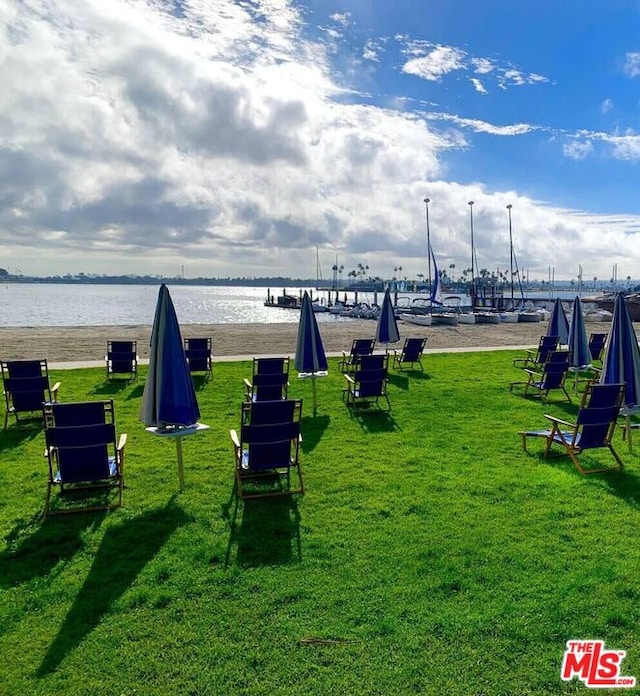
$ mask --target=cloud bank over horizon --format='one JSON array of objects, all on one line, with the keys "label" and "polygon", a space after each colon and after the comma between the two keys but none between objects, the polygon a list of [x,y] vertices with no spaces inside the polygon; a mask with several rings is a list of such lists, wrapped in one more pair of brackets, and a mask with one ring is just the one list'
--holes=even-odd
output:
[{"label": "cloud bank over horizon", "polygon": [[[469,200],[473,200],[476,248],[480,266],[504,268],[509,256],[506,204],[512,204],[514,240],[520,266],[542,278],[553,265],[556,277],[574,277],[580,263],[590,275],[603,275],[616,262],[626,276],[640,277],[640,216],[629,212],[617,214],[537,197],[535,184],[523,190],[496,181],[476,158],[484,140],[549,147],[569,167],[578,167],[596,157],[632,162],[640,159],[640,138],[627,126],[612,131],[525,119],[496,122],[487,116],[482,100],[508,98],[512,90],[554,89],[554,79],[542,70],[419,37],[357,34],[350,12],[316,17],[309,8],[287,0],[257,0],[251,4],[221,0],[113,0],[109,2],[62,0],[9,0],[0,9],[0,78],[5,89],[0,94],[1,266],[35,275],[73,272],[177,274],[183,264],[188,276],[315,276],[317,247],[327,270],[337,258],[348,269],[364,262],[372,274],[389,277],[397,264],[412,276],[426,269],[425,196],[429,196],[432,243],[441,267],[463,268],[469,257]],[[440,89],[447,80],[461,80],[471,96],[464,114],[429,91],[433,82]],[[632,81],[639,73],[637,52],[620,53],[620,73]],[[602,94],[593,109],[604,117],[615,113],[619,101]],[[475,174],[462,181],[451,176],[452,162],[463,163],[467,157]],[[395,92],[376,82],[376,70],[395,72]]]}]

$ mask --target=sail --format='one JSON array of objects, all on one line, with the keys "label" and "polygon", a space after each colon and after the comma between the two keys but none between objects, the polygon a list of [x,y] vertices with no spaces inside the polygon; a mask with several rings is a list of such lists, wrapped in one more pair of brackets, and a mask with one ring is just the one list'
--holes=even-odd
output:
[{"label": "sail", "polygon": [[432,248],[430,247],[429,251],[431,257],[431,261],[433,265],[434,274],[431,291],[431,304],[442,305],[442,295],[441,280]]}]

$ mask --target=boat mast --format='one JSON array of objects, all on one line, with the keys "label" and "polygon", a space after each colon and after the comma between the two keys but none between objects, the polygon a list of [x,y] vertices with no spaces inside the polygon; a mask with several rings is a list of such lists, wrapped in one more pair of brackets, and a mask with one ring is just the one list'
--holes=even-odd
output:
[{"label": "boat mast", "polygon": [[423,201],[425,204],[426,226],[427,240],[427,250],[428,272],[428,291],[431,298],[432,287],[431,264],[431,253],[430,238],[429,215],[429,207],[430,199],[425,197]]},{"label": "boat mast", "polygon": [[471,244],[471,291],[470,293],[472,301],[472,305],[475,304],[475,290],[474,257],[474,239],[473,216],[473,209],[474,201],[472,200],[468,202],[470,213],[470,222]]},{"label": "boat mast", "polygon": [[508,204],[506,207],[508,211],[509,225],[510,258],[510,276],[511,298],[511,309],[513,312],[514,306],[514,284],[513,273],[514,275],[513,266],[513,255],[512,226],[511,214],[512,204]]}]

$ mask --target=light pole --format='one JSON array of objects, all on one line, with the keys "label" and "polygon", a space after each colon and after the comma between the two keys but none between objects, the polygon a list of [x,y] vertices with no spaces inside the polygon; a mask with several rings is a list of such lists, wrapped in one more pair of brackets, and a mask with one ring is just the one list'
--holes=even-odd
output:
[{"label": "light pole", "polygon": [[470,222],[471,244],[471,292],[472,304],[475,300],[475,291],[475,286],[474,257],[474,238],[473,215],[473,209],[474,201],[472,200],[468,202],[470,213]]},{"label": "light pole", "polygon": [[429,208],[430,198],[424,198],[423,201],[425,205],[426,224],[427,244],[427,252],[428,274],[428,290],[431,297],[431,287],[432,283],[431,268],[431,256],[430,237],[429,214]]},{"label": "light pole", "polygon": [[513,262],[513,253],[512,230],[512,225],[511,214],[512,204],[508,204],[506,207],[508,211],[509,225],[510,256],[510,267],[511,289],[511,309],[514,310],[514,299]]}]

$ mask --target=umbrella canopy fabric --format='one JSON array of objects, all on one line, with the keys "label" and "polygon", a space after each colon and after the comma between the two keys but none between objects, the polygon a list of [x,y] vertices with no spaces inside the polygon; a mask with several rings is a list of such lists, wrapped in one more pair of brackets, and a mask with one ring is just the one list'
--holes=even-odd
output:
[{"label": "umbrella canopy fabric", "polygon": [[568,339],[569,350],[571,353],[571,359],[570,366],[576,368],[588,367],[591,363],[591,353],[589,348],[585,322],[580,297],[576,296],[573,303],[572,316]]},{"label": "umbrella canopy fabric", "polygon": [[560,344],[564,345],[568,344],[569,328],[569,323],[560,298],[556,298],[550,318],[547,330],[547,336],[557,336]]},{"label": "umbrella canopy fabric", "polygon": [[623,294],[619,293],[616,298],[610,331],[603,358],[602,375],[600,381],[604,383],[625,383],[625,398],[624,403],[627,409],[634,409],[640,407],[640,350],[635,332],[630,317],[628,308]]},{"label": "umbrella canopy fabric", "polygon": [[327,361],[322,341],[313,309],[308,293],[305,291],[302,299],[294,365],[298,372],[311,375],[327,371]]},{"label": "umbrella canopy fabric", "polygon": [[161,428],[168,426],[192,426],[197,422],[200,415],[193,384],[186,359],[180,330],[173,303],[166,285],[162,284],[159,291],[151,337],[149,368],[140,409],[139,418],[146,425]]},{"label": "umbrella canopy fabric", "polygon": [[390,295],[389,289],[386,288],[381,311],[378,320],[376,335],[376,340],[381,343],[387,344],[396,342],[400,340],[400,336]]}]

